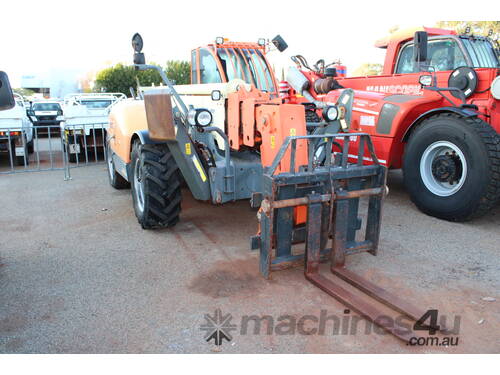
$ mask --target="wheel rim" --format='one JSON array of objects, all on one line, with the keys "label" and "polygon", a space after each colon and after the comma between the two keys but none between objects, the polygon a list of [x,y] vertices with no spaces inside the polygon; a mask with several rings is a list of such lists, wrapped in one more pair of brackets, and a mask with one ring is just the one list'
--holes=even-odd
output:
[{"label": "wheel rim", "polygon": [[453,195],[461,189],[467,177],[467,162],[465,156],[458,146],[448,141],[438,141],[428,146],[422,156],[420,163],[420,174],[423,182],[427,189],[436,195],[444,197]]},{"label": "wheel rim", "polygon": [[140,168],[140,162],[138,159],[135,164],[134,171],[134,191],[136,199],[136,203],[138,208],[141,213],[144,211],[144,192],[142,174],[142,168]]}]

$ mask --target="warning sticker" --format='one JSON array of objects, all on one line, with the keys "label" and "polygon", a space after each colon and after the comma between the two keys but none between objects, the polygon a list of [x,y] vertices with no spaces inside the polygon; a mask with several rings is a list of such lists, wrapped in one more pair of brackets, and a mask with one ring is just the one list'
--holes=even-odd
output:
[{"label": "warning sticker", "polygon": [[193,155],[192,158],[194,164],[198,172],[199,173],[202,180],[204,183],[207,179],[207,178],[200,163],[197,158]]},{"label": "warning sticker", "polygon": [[274,149],[275,147],[275,136],[273,135],[270,137],[271,149]]},{"label": "warning sticker", "polygon": [[375,126],[375,116],[362,116],[364,115],[360,116],[360,125],[369,126]]},{"label": "warning sticker", "polygon": [[186,143],[185,146],[185,154],[187,155],[191,155],[191,145],[190,143]]}]

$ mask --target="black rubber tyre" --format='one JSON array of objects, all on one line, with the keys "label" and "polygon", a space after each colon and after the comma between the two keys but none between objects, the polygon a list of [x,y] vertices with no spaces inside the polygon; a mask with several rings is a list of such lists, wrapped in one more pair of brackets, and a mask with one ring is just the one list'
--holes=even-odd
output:
[{"label": "black rubber tyre", "polygon": [[178,168],[172,155],[166,145],[143,145],[137,140],[133,146],[131,158],[131,177],[130,177],[135,214],[143,229],[172,227],[179,221],[179,217],[181,210],[181,201],[180,176]]},{"label": "black rubber tyre", "polygon": [[[500,196],[500,137],[491,126],[478,118],[465,118],[449,113],[441,113],[424,120],[412,133],[405,150],[403,164],[404,182],[412,200],[421,211],[429,215],[451,221],[466,221],[483,215],[499,202]],[[457,152],[447,152],[446,155],[437,153],[431,164],[425,163],[433,149],[443,144],[455,146]],[[444,177],[451,175],[452,184],[446,181],[444,190],[439,190]],[[439,164],[444,159],[445,164]],[[451,169],[445,168],[451,164]],[[431,170],[432,174],[424,172]],[[463,156],[465,163],[461,162]],[[444,150],[448,150],[445,145]]]},{"label": "black rubber tyre", "polygon": [[124,189],[130,188],[130,183],[122,176],[116,171],[112,156],[112,151],[110,147],[108,147],[107,163],[108,169],[108,178],[110,185],[114,188],[119,190]]}]

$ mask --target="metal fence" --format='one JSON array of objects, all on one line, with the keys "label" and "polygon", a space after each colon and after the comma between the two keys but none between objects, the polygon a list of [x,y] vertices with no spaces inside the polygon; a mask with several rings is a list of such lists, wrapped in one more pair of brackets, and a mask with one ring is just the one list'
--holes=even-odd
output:
[{"label": "metal fence", "polygon": [[63,171],[65,180],[71,179],[71,169],[106,162],[107,155],[106,150],[106,133],[107,123],[94,123],[90,124],[65,125],[64,127],[58,125],[44,126],[35,126],[31,128],[0,128],[0,174],[7,174],[59,170]]}]

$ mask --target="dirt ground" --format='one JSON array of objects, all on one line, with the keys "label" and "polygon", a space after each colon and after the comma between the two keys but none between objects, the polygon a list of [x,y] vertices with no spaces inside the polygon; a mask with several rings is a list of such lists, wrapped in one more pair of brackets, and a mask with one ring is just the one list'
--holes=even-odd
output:
[{"label": "dirt ground", "polygon": [[[258,253],[249,251],[249,239],[256,231],[256,213],[245,201],[218,207],[196,201],[185,191],[181,221],[174,229],[143,231],[133,214],[130,190],[118,191],[108,186],[105,166],[99,165],[72,170],[72,181],[63,181],[63,171],[0,175],[0,225],[3,234],[0,240],[0,353],[210,353],[220,351],[227,353],[496,353],[500,352],[500,207],[483,218],[467,223],[449,223],[421,214],[409,201],[399,172],[391,172],[389,180],[390,194],[385,203],[379,256],[360,254],[348,258],[348,267],[425,310],[438,309],[440,316],[445,316],[449,325],[459,318],[458,346],[408,346],[393,337],[372,330],[368,335],[362,328],[356,333],[334,332],[333,323],[313,333],[314,320],[301,327],[291,324],[311,315],[317,318],[335,315],[339,320],[358,316],[305,280],[301,268],[273,273],[272,280],[263,280],[258,271]],[[232,340],[218,348],[204,340],[205,314],[214,315],[217,309],[232,316]],[[253,315],[269,316],[257,335],[251,327],[243,333],[244,320]],[[290,323],[285,330],[280,322]]]}]

